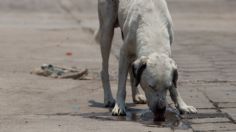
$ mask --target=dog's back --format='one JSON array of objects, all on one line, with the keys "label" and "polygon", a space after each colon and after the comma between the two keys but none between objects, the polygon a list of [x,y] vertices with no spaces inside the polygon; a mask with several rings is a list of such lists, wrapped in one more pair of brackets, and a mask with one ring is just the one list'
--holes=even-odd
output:
[{"label": "dog's back", "polygon": [[[119,3],[118,15],[119,23],[120,26],[125,38],[131,38],[136,40],[136,44],[138,45],[142,43],[148,44],[147,43],[155,45],[155,49],[160,49],[164,48],[169,50],[169,47],[173,40],[172,22],[170,14],[165,0],[120,0]],[[166,51],[169,52],[171,51]]]}]

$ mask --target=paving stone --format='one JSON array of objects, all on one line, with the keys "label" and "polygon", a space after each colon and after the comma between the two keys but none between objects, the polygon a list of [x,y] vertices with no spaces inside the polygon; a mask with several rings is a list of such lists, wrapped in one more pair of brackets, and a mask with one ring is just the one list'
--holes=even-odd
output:
[{"label": "paving stone", "polygon": [[236,125],[232,123],[206,123],[202,124],[193,124],[192,126],[193,130],[197,132],[200,131],[198,132],[203,131],[227,131],[231,130],[232,131],[236,131]]},{"label": "paving stone", "polygon": [[224,108],[226,109],[221,109],[222,111],[227,113],[231,116],[229,117],[233,117],[232,118],[236,123],[236,108]]},{"label": "paving stone", "polygon": [[226,102],[222,103],[218,103],[218,105],[217,103],[218,107],[223,108],[236,108],[236,102]]},{"label": "paving stone", "polygon": [[218,103],[222,103],[222,104],[227,102],[228,103],[234,104],[236,100],[236,97],[235,86],[232,85],[226,81],[224,82],[226,83],[217,83],[221,81],[217,80],[214,80],[216,81],[212,81],[212,83],[198,84],[197,84],[193,87],[198,87],[198,89],[199,89],[208,96],[208,98],[214,102]]},{"label": "paving stone", "polygon": [[191,123],[196,124],[211,123],[220,123],[225,122],[229,122],[231,121],[227,118],[223,117],[224,118],[207,118],[199,119],[195,119],[187,120]]},{"label": "paving stone", "polygon": [[227,114],[226,113],[222,113],[218,112],[219,113],[203,113],[189,114],[185,114],[181,115],[180,114],[181,118],[186,119],[197,119],[212,118],[226,118],[227,116]]},{"label": "paving stone", "polygon": [[183,130],[177,129],[173,131],[176,132],[193,132],[193,130],[191,129]]},{"label": "paving stone", "polygon": [[[213,88],[207,88],[205,91],[208,96],[212,101],[217,102],[235,102],[236,100],[236,92],[233,91],[235,91],[235,87],[229,87],[222,85],[221,87]],[[214,93],[213,91],[214,89]]]},{"label": "paving stone", "polygon": [[199,91],[196,87],[193,87],[193,85],[187,84],[181,84],[179,89],[180,93],[184,100],[188,105],[191,105],[197,108],[215,108],[211,102],[207,99],[203,93]]},{"label": "paving stone", "polygon": [[217,110],[215,109],[197,109],[198,111],[198,113],[217,113]]}]

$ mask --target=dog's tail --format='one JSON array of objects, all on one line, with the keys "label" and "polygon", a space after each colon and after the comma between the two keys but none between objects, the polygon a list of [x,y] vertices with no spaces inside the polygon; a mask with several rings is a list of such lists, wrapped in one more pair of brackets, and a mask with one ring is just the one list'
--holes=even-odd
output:
[{"label": "dog's tail", "polygon": [[100,39],[100,29],[99,29],[95,31],[94,35],[94,39],[96,43],[99,43]]}]

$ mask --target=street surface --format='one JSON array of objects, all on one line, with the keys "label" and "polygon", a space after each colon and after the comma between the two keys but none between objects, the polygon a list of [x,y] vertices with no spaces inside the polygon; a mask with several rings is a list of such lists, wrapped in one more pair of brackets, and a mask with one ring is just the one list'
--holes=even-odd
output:
[{"label": "street surface", "polygon": [[[127,117],[115,117],[111,116],[110,109],[103,107],[103,91],[100,78],[101,62],[100,50],[99,45],[94,42],[93,35],[98,27],[97,10],[96,0],[0,0],[0,87],[0,132],[93,132],[97,131],[102,132],[205,132],[209,131],[228,132],[236,132],[236,34],[236,0],[168,0],[169,8],[173,19],[175,36],[173,47],[173,58],[175,59],[179,69],[179,78],[178,87],[186,103],[194,106],[198,109],[199,113],[195,115],[180,115],[172,108],[167,109],[167,121],[163,123],[156,123],[152,122],[152,116],[148,109],[147,105],[135,105],[132,103],[130,86],[128,82],[127,89],[127,101],[128,113]],[[45,63],[70,67],[75,66],[81,68],[88,68],[89,72],[89,80],[56,79],[38,76],[30,74],[30,71]],[[110,58],[110,77],[113,95],[116,96],[117,84],[117,75],[118,65],[117,60],[119,52],[119,48],[122,43],[119,30],[117,28]],[[169,100],[170,107],[174,104]],[[68,57],[67,52],[73,53]]]}]

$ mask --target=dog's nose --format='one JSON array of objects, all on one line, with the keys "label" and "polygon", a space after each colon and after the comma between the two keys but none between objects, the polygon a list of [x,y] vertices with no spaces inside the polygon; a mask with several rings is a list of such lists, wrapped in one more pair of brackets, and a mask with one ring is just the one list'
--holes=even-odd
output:
[{"label": "dog's nose", "polygon": [[155,117],[154,116],[154,121],[165,121],[165,117],[164,114],[165,116],[166,106],[162,107],[160,107],[157,105],[156,105],[153,110],[154,115]]},{"label": "dog's nose", "polygon": [[165,115],[164,114],[166,110],[166,106],[162,107],[156,106],[153,111],[153,113],[161,115]]}]

